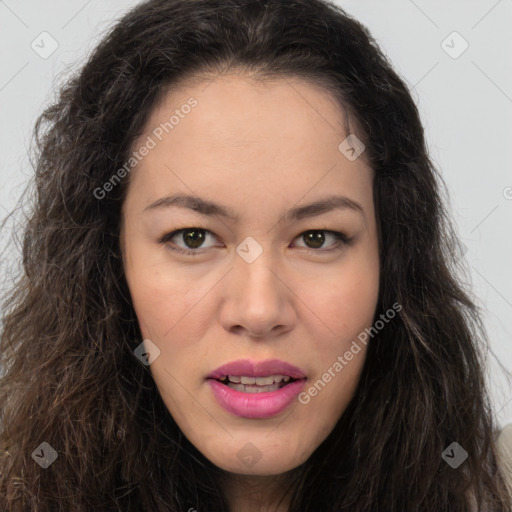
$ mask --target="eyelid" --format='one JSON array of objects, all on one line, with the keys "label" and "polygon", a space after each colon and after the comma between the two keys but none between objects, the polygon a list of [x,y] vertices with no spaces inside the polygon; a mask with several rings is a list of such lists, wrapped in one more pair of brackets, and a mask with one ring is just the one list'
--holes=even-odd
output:
[{"label": "eyelid", "polygon": [[[355,237],[350,237],[341,232],[324,228],[313,228],[304,230],[295,237],[294,240],[307,233],[312,232],[322,232],[330,234],[336,238],[336,242],[332,244],[332,248],[325,249],[323,248],[316,249],[303,246],[300,247],[312,253],[327,253],[342,249],[346,246],[351,244],[355,239]],[[189,227],[178,229],[165,234],[157,240],[159,244],[168,244],[171,239],[186,231],[199,230],[216,238],[216,235],[211,231],[207,229],[194,226]],[[181,247],[172,247],[168,246],[169,249],[175,252],[188,255],[196,255],[203,254],[208,247],[203,250],[203,248],[199,248],[195,250],[189,249],[185,249]]]}]

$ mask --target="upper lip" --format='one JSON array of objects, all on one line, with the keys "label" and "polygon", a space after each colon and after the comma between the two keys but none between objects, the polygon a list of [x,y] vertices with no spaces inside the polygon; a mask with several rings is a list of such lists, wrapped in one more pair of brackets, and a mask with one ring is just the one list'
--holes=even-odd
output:
[{"label": "upper lip", "polygon": [[272,359],[261,361],[255,361],[248,359],[243,359],[230,362],[219,367],[210,373],[207,378],[212,379],[220,379],[228,375],[255,377],[264,377],[274,375],[280,375],[289,376],[294,379],[299,379],[306,378],[304,372],[292,364],[276,359]]}]

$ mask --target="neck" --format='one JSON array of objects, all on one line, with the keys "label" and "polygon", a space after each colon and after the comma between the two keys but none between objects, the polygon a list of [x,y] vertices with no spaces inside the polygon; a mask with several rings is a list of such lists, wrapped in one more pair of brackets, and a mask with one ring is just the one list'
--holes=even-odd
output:
[{"label": "neck", "polygon": [[288,512],[290,501],[290,494],[289,481],[286,474],[282,475],[242,475],[229,473],[225,476],[221,486],[227,500],[230,512]]}]

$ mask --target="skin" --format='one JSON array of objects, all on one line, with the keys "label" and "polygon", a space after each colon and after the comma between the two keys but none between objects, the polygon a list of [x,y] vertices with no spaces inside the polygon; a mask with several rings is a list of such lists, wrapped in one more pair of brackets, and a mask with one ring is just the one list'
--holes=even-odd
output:
[{"label": "skin", "polygon": [[[229,475],[225,487],[231,509],[240,512],[259,510],[286,510],[286,503],[276,508],[280,478],[307,460],[332,430],[355,392],[366,354],[365,346],[322,390],[305,405],[295,401],[281,413],[269,419],[247,419],[232,415],[217,403],[205,378],[216,367],[236,359],[281,359],[301,368],[308,377],[307,390],[348,350],[359,333],[372,325],[379,293],[378,238],[372,191],[373,171],[361,157],[350,162],[337,147],[345,138],[343,110],[324,90],[307,81],[293,78],[258,82],[245,73],[231,73],[203,83],[183,84],[169,92],[154,110],[134,149],[143,144],[154,128],[164,122],[192,96],[199,102],[144,158],[132,172],[123,211],[121,236],[126,277],[143,337],[157,345],[161,353],[149,367],[162,398],[184,435],[211,461]],[[208,199],[232,209],[241,218],[237,222],[174,206],[144,210],[163,196],[182,193]],[[347,207],[300,220],[283,220],[284,211],[322,199],[332,194],[342,195],[360,203],[365,215]],[[180,234],[165,244],[157,242],[162,235],[184,228],[208,229],[204,241],[194,245]],[[250,264],[237,254],[236,248],[249,236],[254,238],[264,251]],[[261,454],[260,460],[249,468],[236,455],[250,441]],[[326,230],[323,246],[301,236],[309,230]],[[356,238],[351,245],[337,244],[329,229]],[[172,246],[202,253],[192,257],[171,251]]]}]

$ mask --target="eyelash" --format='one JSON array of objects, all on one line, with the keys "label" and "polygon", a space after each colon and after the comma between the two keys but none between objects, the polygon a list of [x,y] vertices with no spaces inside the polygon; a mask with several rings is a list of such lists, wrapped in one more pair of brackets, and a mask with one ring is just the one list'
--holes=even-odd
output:
[{"label": "eyelash", "polygon": [[[203,233],[214,235],[211,231],[202,228],[194,227],[190,227],[173,231],[163,235],[158,241],[158,243],[166,245],[171,250],[178,253],[193,256],[197,256],[205,253],[198,250],[188,250],[178,247],[172,247],[168,245],[169,241],[176,236],[185,232],[195,230],[205,232]],[[328,233],[332,235],[336,238],[336,243],[329,249],[319,249],[305,248],[309,251],[314,253],[323,252],[329,252],[343,249],[345,246],[350,245],[354,238],[355,237],[348,237],[343,233],[330,230],[320,229],[312,229],[302,232],[299,236],[306,234],[304,233],[319,232]]]}]

